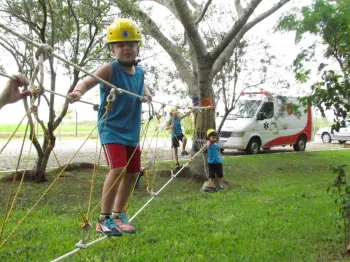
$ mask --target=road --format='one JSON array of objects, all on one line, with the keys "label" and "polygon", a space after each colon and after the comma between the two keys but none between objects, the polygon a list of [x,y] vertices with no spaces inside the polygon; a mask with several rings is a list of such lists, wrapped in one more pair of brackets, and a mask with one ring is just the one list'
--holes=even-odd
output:
[{"label": "road", "polygon": [[[57,141],[54,151],[58,160],[58,164],[53,154],[51,154],[48,165],[49,168],[54,168],[65,164],[73,158],[72,162],[82,162],[95,163],[95,156],[98,156],[100,151],[100,146],[96,144],[96,140],[87,140],[83,146],[83,140],[66,140],[64,141]],[[144,144],[143,157],[142,161],[146,162],[154,158],[158,160],[173,160],[172,153],[170,149],[170,139],[161,138],[157,140],[152,140],[148,139]],[[21,149],[21,141],[11,141],[0,155],[0,172],[16,170],[16,168]],[[307,144],[306,151],[336,150],[345,149],[350,149],[350,143],[342,144],[335,142],[329,144],[325,144],[317,137],[315,141]],[[23,150],[22,157],[20,162],[19,169],[24,169],[26,165],[30,170],[35,164],[36,152],[33,146],[30,150],[30,144],[26,143]],[[284,147],[280,147],[272,148],[268,151],[262,151],[262,154],[270,153],[293,152],[293,148],[288,146]],[[234,150],[225,150],[223,156],[241,155],[245,155],[245,152]],[[103,153],[102,151],[100,162],[102,165],[106,165]],[[190,156],[180,156],[180,159],[188,159]],[[187,147],[189,150],[191,147],[191,141],[189,140]],[[5,144],[5,142],[0,142],[0,150]]]}]

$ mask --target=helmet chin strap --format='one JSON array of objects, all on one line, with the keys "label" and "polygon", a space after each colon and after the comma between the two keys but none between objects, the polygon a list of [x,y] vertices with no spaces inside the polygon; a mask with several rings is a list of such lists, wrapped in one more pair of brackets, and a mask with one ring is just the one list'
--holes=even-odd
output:
[{"label": "helmet chin strap", "polygon": [[118,59],[117,59],[120,65],[128,67],[137,66],[138,64],[141,60],[142,59],[136,59],[131,62],[123,62]]}]

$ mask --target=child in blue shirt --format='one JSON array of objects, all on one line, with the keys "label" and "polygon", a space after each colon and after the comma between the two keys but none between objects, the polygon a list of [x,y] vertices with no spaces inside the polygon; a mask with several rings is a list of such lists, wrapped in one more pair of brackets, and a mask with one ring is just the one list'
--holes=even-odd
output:
[{"label": "child in blue shirt", "polygon": [[208,163],[209,174],[208,181],[205,182],[202,188],[203,191],[208,192],[214,192],[218,190],[223,190],[224,188],[223,177],[223,170],[222,161],[220,153],[220,147],[218,143],[217,145],[217,136],[218,136],[217,132],[213,129],[209,129],[207,132],[207,143]]},{"label": "child in blue shirt", "polygon": [[172,107],[169,112],[170,114],[170,118],[167,124],[167,125],[166,129],[170,129],[171,130],[172,142],[172,147],[174,150],[174,155],[176,163],[176,168],[180,167],[180,165],[178,161],[178,148],[180,145],[179,141],[183,142],[182,143],[182,150],[181,154],[184,155],[188,155],[187,151],[186,150],[187,138],[183,133],[182,131],[181,120],[185,117],[191,113],[191,111],[190,111],[185,114],[181,116],[177,112],[175,107]]},{"label": "child in blue shirt", "polygon": [[[99,133],[106,159],[110,169],[103,186],[102,195],[102,203],[100,216],[96,226],[96,230],[108,236],[120,236],[124,233],[135,233],[136,231],[127,218],[125,211],[126,206],[141,168],[141,152],[139,144],[141,125],[141,101],[138,97],[124,93],[118,95],[106,115],[106,107],[107,103],[106,99],[110,93],[111,88],[100,83],[100,95],[101,103],[99,111]],[[118,19],[111,24],[107,30],[107,43],[116,60],[110,63],[106,63],[95,72],[95,75],[101,78],[119,88],[143,97],[147,100],[151,101],[151,97],[149,91],[144,84],[144,72],[142,68],[137,65],[136,56],[138,55],[141,42],[141,35],[140,30],[136,24],[131,20],[127,19]],[[96,78],[89,76],[75,86],[74,91],[68,95],[71,103],[79,101],[82,95],[98,84],[99,82]]]}]

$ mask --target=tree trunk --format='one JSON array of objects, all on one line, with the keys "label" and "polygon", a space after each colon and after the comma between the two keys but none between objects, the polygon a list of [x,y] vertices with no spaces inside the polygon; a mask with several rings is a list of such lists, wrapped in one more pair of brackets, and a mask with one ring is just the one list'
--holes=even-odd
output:
[{"label": "tree trunk", "polygon": [[36,165],[33,169],[33,171],[32,176],[34,181],[39,183],[47,181],[46,176],[46,168],[55,143],[55,136],[50,136],[50,142],[48,139],[49,136],[46,133],[42,147],[42,154],[38,154]]},{"label": "tree trunk", "polygon": [[[209,110],[205,109],[195,113],[194,128],[193,140],[192,151],[192,155],[198,152],[206,143],[206,134],[207,130],[211,128],[215,129],[215,109]],[[200,106],[205,107],[209,105],[213,98],[212,79],[212,69],[208,66],[199,69],[199,94]],[[207,155],[203,150],[204,158],[200,154],[193,160],[189,166],[191,174],[195,176],[200,176],[206,179],[206,173],[204,168],[207,164]]]}]

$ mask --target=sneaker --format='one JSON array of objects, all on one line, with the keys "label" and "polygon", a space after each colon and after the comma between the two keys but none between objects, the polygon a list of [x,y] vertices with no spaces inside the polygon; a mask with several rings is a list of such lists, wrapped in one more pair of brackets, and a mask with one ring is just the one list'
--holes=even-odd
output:
[{"label": "sneaker", "polygon": [[182,150],[181,155],[188,155],[187,151],[183,151]]},{"label": "sneaker", "polygon": [[122,236],[122,232],[117,228],[115,222],[113,218],[106,218],[103,220],[99,220],[96,225],[96,231],[97,231],[104,234],[108,236]]},{"label": "sneaker", "polygon": [[224,185],[219,185],[217,189],[218,190],[224,190]]},{"label": "sneaker", "polygon": [[123,232],[131,234],[137,233],[135,229],[128,220],[127,217],[126,213],[122,213],[119,217],[115,218],[115,223],[118,228]]},{"label": "sneaker", "polygon": [[201,189],[202,192],[208,192],[210,193],[217,192],[217,190],[214,185],[213,183],[213,179],[209,178],[209,180],[204,182],[204,183]]},{"label": "sneaker", "polygon": [[200,191],[203,192],[210,193],[214,193],[218,191],[217,189],[213,188],[207,188],[205,189],[201,188]]}]

